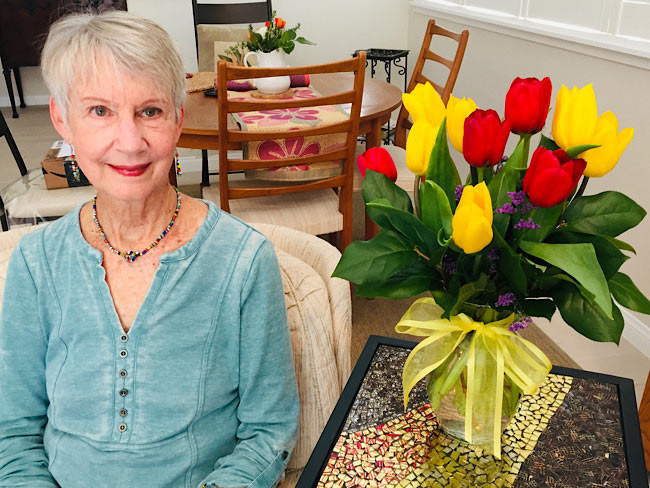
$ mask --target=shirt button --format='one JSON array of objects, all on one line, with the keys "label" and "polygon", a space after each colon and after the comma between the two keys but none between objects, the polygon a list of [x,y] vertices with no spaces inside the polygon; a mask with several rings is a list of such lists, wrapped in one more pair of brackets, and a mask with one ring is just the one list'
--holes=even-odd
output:
[{"label": "shirt button", "polygon": [[122,369],[121,371],[120,369],[119,375],[121,378],[125,378],[128,374],[126,370]]},{"label": "shirt button", "polygon": [[126,358],[128,355],[128,351],[124,349],[122,350],[120,350],[119,354],[122,358]]},{"label": "shirt button", "polygon": [[129,338],[127,334],[121,334],[120,339],[121,342],[127,342]]},{"label": "shirt button", "polygon": [[127,425],[123,423],[118,425],[118,430],[121,432],[125,432],[127,429]]},{"label": "shirt button", "polygon": [[126,389],[122,389],[119,391],[119,395],[122,397],[126,397],[128,394],[128,390]]},{"label": "shirt button", "polygon": [[128,413],[127,409],[121,408],[123,409],[120,409],[119,414],[121,417],[125,417],[129,414]]},{"label": "shirt button", "polygon": [[282,460],[286,460],[289,454],[287,451],[283,451],[281,456],[282,458]]}]

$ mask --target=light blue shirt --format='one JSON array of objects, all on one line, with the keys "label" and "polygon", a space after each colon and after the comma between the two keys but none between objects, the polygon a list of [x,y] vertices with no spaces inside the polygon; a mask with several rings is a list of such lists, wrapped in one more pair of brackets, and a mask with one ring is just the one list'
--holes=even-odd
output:
[{"label": "light blue shirt", "polygon": [[210,204],[208,215],[195,236],[181,248],[162,255],[153,281],[128,334],[123,333],[105,277],[101,253],[84,241],[79,224],[79,209],[23,238],[13,253],[8,268],[0,327],[0,487],[55,487],[196,488],[209,481],[223,487],[270,488],[280,478],[295,440],[299,407],[281,278],[272,244],[262,234]]}]

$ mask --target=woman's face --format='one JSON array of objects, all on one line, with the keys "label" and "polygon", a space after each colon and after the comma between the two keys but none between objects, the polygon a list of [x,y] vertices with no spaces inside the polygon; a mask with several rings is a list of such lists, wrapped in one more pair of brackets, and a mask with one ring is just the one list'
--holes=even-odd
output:
[{"label": "woman's face", "polygon": [[50,101],[51,118],[56,129],[66,141],[74,145],[76,159],[80,168],[100,194],[127,201],[141,200],[166,188],[176,143],[180,135],[184,114],[183,110],[177,120],[174,106],[151,81],[135,78],[129,74],[108,69],[100,79],[77,84],[72,87],[66,121],[62,117],[59,108],[54,100]]}]

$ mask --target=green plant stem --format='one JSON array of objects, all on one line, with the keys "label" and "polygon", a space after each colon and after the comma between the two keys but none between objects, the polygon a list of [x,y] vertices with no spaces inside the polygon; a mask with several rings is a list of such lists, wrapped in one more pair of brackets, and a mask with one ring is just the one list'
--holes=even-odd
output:
[{"label": "green plant stem", "polygon": [[478,273],[480,266],[481,259],[481,255],[476,253],[473,265],[472,274],[472,279],[475,279]]},{"label": "green plant stem", "polygon": [[477,172],[477,178],[478,182],[481,182],[485,180],[485,173],[486,169],[485,167],[481,167],[479,168],[475,168]]},{"label": "green plant stem", "polygon": [[474,186],[478,184],[478,170],[475,166],[471,165],[470,164],[470,169],[472,184]]},{"label": "green plant stem", "polygon": [[421,208],[419,194],[420,185],[421,177],[420,175],[416,175],[414,179],[414,205],[416,216],[421,219]]},{"label": "green plant stem", "polygon": [[572,201],[580,197],[584,192],[588,183],[590,177],[584,176],[583,175],[583,179],[579,188],[574,197]]},{"label": "green plant stem", "polygon": [[525,134],[521,135],[521,137],[524,141],[524,143],[522,161],[524,163],[524,167],[525,169],[528,165],[528,161],[530,149],[530,142],[532,135],[530,134]]}]

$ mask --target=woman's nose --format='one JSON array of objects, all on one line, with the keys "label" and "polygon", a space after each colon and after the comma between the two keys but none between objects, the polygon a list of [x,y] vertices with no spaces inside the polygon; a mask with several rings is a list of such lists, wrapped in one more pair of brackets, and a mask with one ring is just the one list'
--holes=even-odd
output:
[{"label": "woman's nose", "polygon": [[123,116],[119,118],[117,134],[117,144],[119,149],[126,152],[136,152],[146,147],[146,141],[142,129],[138,124],[135,116]]}]

